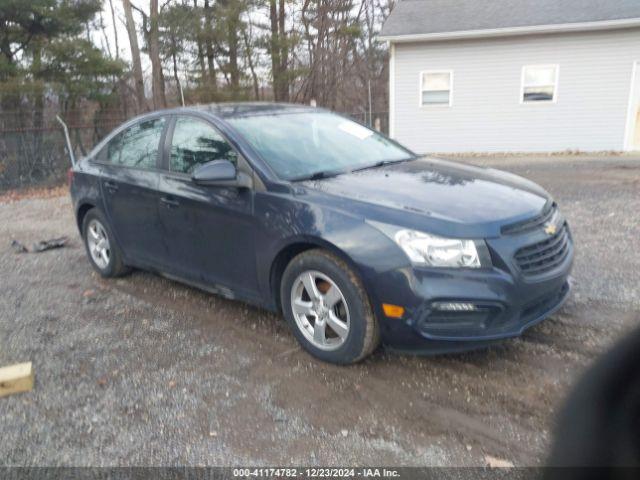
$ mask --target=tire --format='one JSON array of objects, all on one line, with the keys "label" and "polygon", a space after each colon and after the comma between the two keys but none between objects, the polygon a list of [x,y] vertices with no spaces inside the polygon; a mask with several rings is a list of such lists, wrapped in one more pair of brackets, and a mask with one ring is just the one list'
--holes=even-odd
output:
[{"label": "tire", "polygon": [[343,365],[356,363],[370,355],[379,345],[379,327],[364,288],[357,275],[343,260],[324,250],[315,249],[301,253],[290,261],[282,277],[280,288],[280,295],[283,313],[295,336],[304,349],[317,358],[326,362]]},{"label": "tire", "polygon": [[[82,230],[84,243],[88,258],[94,269],[104,278],[111,278],[121,276],[129,272],[131,270],[124,265],[120,251],[107,221],[103,213],[98,208],[93,208],[86,213],[82,224]],[[100,243],[101,238],[106,239],[106,242]]]}]

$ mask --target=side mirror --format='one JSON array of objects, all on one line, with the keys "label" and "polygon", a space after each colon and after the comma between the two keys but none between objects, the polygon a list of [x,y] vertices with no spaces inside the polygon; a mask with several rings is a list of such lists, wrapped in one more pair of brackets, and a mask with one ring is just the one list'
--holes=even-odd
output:
[{"label": "side mirror", "polygon": [[202,165],[195,169],[192,175],[192,179],[195,183],[200,185],[223,186],[245,188],[250,188],[252,185],[251,177],[243,172],[238,172],[234,164],[227,160],[215,160]]}]

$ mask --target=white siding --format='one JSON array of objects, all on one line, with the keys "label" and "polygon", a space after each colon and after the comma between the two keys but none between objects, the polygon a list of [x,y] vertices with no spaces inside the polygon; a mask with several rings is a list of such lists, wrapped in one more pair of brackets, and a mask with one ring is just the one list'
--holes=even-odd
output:
[{"label": "white siding", "polygon": [[[640,29],[594,32],[424,43],[395,43],[392,89],[392,132],[396,139],[418,153],[437,152],[500,152],[504,151],[537,152],[562,151],[567,149],[588,151],[623,150],[627,120],[630,88],[634,61],[640,60]],[[522,66],[534,64],[559,64],[559,78],[556,103],[520,103]],[[452,107],[420,107],[419,102],[419,73],[424,70],[454,70]]]}]

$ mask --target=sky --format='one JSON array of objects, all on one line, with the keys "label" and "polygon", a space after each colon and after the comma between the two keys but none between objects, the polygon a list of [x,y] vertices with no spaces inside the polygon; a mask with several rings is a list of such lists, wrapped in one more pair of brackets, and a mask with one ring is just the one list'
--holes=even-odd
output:
[{"label": "sky", "polygon": [[[102,22],[105,27],[104,31],[99,29],[93,32],[92,37],[96,45],[103,46],[108,42],[109,47],[113,56],[116,55],[114,25],[112,18],[109,0],[103,0],[103,9],[101,15],[97,20]],[[122,4],[122,0],[110,0],[113,5],[116,19],[115,26],[117,31],[119,46],[119,56],[127,62],[131,61],[131,57],[127,32],[125,25],[125,19]],[[151,67],[148,57],[142,53],[143,70]],[[144,4],[134,1],[133,3],[141,8],[145,7],[148,2],[144,1]],[[142,46],[142,39],[139,34],[138,42]],[[140,15],[134,11],[134,17]],[[141,20],[136,17],[136,21]]]}]

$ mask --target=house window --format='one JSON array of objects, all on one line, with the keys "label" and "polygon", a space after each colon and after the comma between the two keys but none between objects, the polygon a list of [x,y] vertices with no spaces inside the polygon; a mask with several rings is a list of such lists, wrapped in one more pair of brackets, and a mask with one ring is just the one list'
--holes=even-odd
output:
[{"label": "house window", "polygon": [[521,103],[547,102],[555,102],[557,93],[558,73],[558,65],[537,65],[535,66],[524,66],[522,76],[522,90]]},{"label": "house window", "polygon": [[453,73],[450,71],[427,71],[421,72],[420,85],[420,106],[450,106],[452,102],[452,81]]}]

